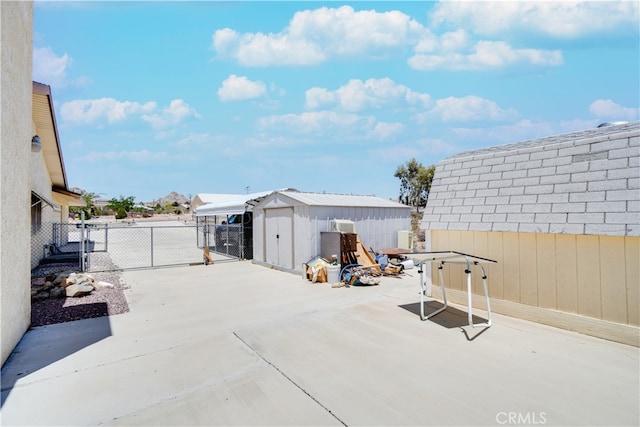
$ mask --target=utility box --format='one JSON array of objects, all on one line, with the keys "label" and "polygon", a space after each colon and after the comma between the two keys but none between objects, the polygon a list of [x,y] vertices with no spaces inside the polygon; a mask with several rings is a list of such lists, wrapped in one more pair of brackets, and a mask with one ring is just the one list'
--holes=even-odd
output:
[{"label": "utility box", "polygon": [[331,260],[332,255],[336,255],[339,260],[341,260],[341,232],[321,232],[321,257],[327,260]]},{"label": "utility box", "polygon": [[405,230],[402,230],[398,231],[398,242],[397,247],[403,249],[412,250],[413,248],[413,234],[411,231]]},{"label": "utility box", "polygon": [[331,231],[337,232],[348,233],[356,233],[355,225],[354,221],[350,220],[339,219],[335,219],[331,221]]}]

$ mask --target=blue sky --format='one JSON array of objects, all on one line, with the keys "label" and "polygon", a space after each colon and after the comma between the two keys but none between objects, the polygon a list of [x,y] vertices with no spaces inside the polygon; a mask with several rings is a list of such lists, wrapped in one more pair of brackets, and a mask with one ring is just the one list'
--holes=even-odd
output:
[{"label": "blue sky", "polygon": [[134,196],[137,202],[150,202],[174,191],[192,197],[199,193],[244,193],[291,187],[304,191],[398,197],[399,181],[393,175],[397,167],[413,157],[426,167],[461,151],[586,129],[607,121],[636,121],[640,119],[640,86],[639,5],[638,1],[600,2],[389,2],[242,2],[197,1],[193,2],[34,2],[34,80],[51,86],[69,186],[111,197]]}]

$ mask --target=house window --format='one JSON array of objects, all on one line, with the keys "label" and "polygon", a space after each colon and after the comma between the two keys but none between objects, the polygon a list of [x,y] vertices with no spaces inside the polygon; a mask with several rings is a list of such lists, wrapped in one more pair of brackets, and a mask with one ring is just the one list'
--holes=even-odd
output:
[{"label": "house window", "polygon": [[32,234],[38,233],[42,227],[42,200],[38,197],[32,193],[31,202],[31,220]]}]

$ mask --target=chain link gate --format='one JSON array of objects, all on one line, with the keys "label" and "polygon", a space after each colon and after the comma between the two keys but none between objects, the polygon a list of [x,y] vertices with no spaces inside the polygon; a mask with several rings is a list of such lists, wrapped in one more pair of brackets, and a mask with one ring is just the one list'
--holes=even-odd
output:
[{"label": "chain link gate", "polygon": [[32,235],[32,269],[39,264],[76,263],[81,271],[91,272],[199,264],[204,262],[204,248],[209,247],[218,253],[227,255],[216,260],[240,258],[231,247],[224,252],[221,246],[217,252],[214,245],[215,231],[210,224],[184,221],[155,222],[147,225],[144,221],[125,220],[120,222],[112,223],[87,222],[42,224],[38,233]]},{"label": "chain link gate", "polygon": [[215,217],[196,217],[196,225],[204,230],[197,236],[203,240],[198,242],[199,246],[207,246],[214,252],[230,257],[241,259],[253,259],[253,245],[252,224],[243,222],[239,224],[218,223]]}]

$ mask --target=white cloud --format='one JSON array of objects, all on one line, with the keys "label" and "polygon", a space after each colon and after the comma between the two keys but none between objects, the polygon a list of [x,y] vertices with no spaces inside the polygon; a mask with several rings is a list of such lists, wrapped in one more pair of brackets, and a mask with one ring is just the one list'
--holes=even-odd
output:
[{"label": "white cloud", "polygon": [[582,120],[577,119],[573,120],[555,122],[535,121],[524,119],[512,123],[486,128],[451,128],[460,140],[474,141],[476,146],[491,145],[513,143],[556,135],[593,128],[598,124],[594,121]]},{"label": "white cloud", "polygon": [[640,108],[623,107],[611,100],[606,100],[600,99],[595,101],[590,105],[589,110],[591,113],[599,118],[608,119],[637,121],[640,117]]},{"label": "white cloud", "polygon": [[364,128],[370,128],[372,119],[354,114],[344,114],[328,111],[322,111],[318,112],[307,112],[300,114],[290,114],[265,117],[259,120],[259,125],[261,129],[270,130],[283,130],[292,133],[318,136],[327,134],[338,129],[344,131],[348,129],[350,133],[360,131]]},{"label": "white cloud", "polygon": [[336,92],[331,92],[325,88],[315,87],[310,89],[305,92],[305,103],[307,108],[312,109],[316,109],[339,102],[339,100]]},{"label": "white cloud", "polygon": [[124,121],[131,118],[140,118],[149,123],[156,129],[164,129],[171,126],[175,126],[189,117],[201,117],[198,113],[181,99],[175,99],[159,113],[154,113],[157,108],[157,103],[152,101],[143,104],[129,101],[119,101],[113,98],[101,98],[99,99],[76,100],[63,103],[60,109],[63,121],[76,124],[90,124],[105,121],[110,124]]},{"label": "white cloud", "polygon": [[460,98],[450,97],[442,99],[436,101],[434,108],[427,112],[418,116],[419,121],[423,121],[428,118],[435,117],[445,122],[462,122],[486,120],[496,121],[507,120],[517,117],[517,112],[512,109],[501,109],[495,102],[476,96],[469,96]]},{"label": "white cloud", "polygon": [[401,123],[395,123],[377,122],[374,127],[370,134],[372,137],[382,141],[382,140],[386,140],[391,138],[402,133],[405,129],[405,125]]},{"label": "white cloud", "polygon": [[212,139],[211,134],[207,133],[201,133],[197,134],[195,133],[191,133],[186,136],[178,140],[175,145],[180,147],[199,148],[209,145]]},{"label": "white cloud", "polygon": [[525,32],[541,34],[561,38],[574,38],[616,30],[625,27],[636,33],[639,14],[639,3],[635,1],[498,1],[491,2],[481,1],[450,2],[437,2],[431,14],[431,25],[436,26],[442,25],[465,28],[477,34],[488,36],[493,36],[514,32],[518,33]]},{"label": "white cloud", "polygon": [[263,82],[250,80],[244,76],[238,76],[233,74],[223,81],[222,85],[217,91],[219,99],[224,102],[228,101],[245,100],[258,98],[263,96],[266,92],[266,86]]},{"label": "white cloud", "polygon": [[142,104],[136,102],[124,101],[118,101],[112,98],[99,98],[101,99],[78,100],[70,101],[63,104],[60,109],[62,119],[67,122],[86,124],[106,119],[110,123],[121,121],[131,116],[136,116],[153,111],[157,106],[155,102],[149,102]]},{"label": "white cloud", "polygon": [[308,90],[305,95],[307,108],[313,109],[338,104],[343,110],[353,112],[373,109],[377,109],[412,106],[426,107],[429,103],[430,98],[428,94],[418,93],[413,91],[405,86],[398,84],[388,78],[381,79],[369,79],[365,81],[354,79],[332,92],[324,88],[313,88]]},{"label": "white cloud", "polygon": [[236,60],[243,66],[300,65],[314,65],[332,58],[385,58],[394,53],[401,54],[407,46],[417,41],[425,30],[423,26],[405,14],[398,11],[381,12],[371,11],[355,11],[350,5],[337,8],[324,7],[295,13],[288,26],[277,34],[249,33],[240,34],[229,28],[218,30],[213,34],[212,47],[220,57]]},{"label": "white cloud", "polygon": [[171,126],[175,126],[187,118],[190,117],[201,118],[200,114],[181,99],[175,99],[171,101],[169,106],[164,108],[161,114],[143,114],[142,119],[148,122],[156,129],[163,129]]},{"label": "white cloud", "polygon": [[46,84],[58,86],[65,86],[67,83],[67,77],[66,72],[73,62],[67,53],[61,56],[56,55],[50,47],[33,48],[33,80]]},{"label": "white cloud", "polygon": [[[436,4],[431,16],[431,29],[399,11],[378,12],[374,10],[355,11],[351,6],[332,8],[324,7],[295,13],[287,26],[277,33],[239,33],[227,27],[214,32],[212,46],[219,58],[235,60],[243,66],[314,65],[334,59],[385,59],[402,56],[410,48],[416,53],[408,61],[409,66],[417,70],[428,71],[437,69],[481,71],[519,65],[556,66],[563,64],[562,51],[515,45],[505,40],[479,40],[477,36],[492,36],[517,37],[531,44],[531,38],[523,37],[528,31],[553,37],[577,37],[611,31],[624,24],[637,34],[637,29],[631,25],[638,21],[638,5],[632,2],[441,2]],[[446,31],[439,35],[434,32],[441,25]]]},{"label": "white cloud", "polygon": [[423,138],[425,139],[418,140],[417,144],[420,148],[423,154],[426,154],[432,156],[445,156],[452,155],[461,151],[460,147],[450,143],[446,142],[441,139],[427,138]]},{"label": "white cloud", "polygon": [[81,160],[89,162],[114,161],[119,161],[123,160],[132,161],[138,163],[150,163],[164,160],[168,158],[167,152],[151,152],[147,150],[141,150],[139,151],[118,151],[96,152],[91,152],[81,157]]},{"label": "white cloud", "polygon": [[476,43],[469,52],[448,51],[443,49],[440,53],[429,54],[419,53],[408,59],[408,65],[417,70],[428,71],[438,69],[448,69],[456,71],[461,71],[465,70],[478,71],[489,69],[499,69],[518,64],[530,64],[538,66],[557,66],[563,63],[562,53],[558,50],[522,49],[515,49],[503,41],[481,41]]}]

